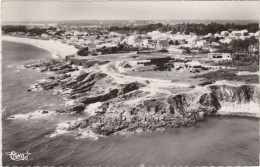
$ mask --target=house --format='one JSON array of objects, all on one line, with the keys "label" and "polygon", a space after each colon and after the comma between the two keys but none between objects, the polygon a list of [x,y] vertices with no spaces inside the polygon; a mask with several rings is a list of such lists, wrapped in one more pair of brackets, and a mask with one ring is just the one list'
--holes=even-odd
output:
[{"label": "house", "polygon": [[129,62],[125,61],[121,61],[123,62],[119,62],[118,65],[116,65],[117,68],[120,73],[130,72],[133,71],[133,67],[131,66]]},{"label": "house", "polygon": [[134,43],[142,43],[142,39],[138,37],[134,39]]},{"label": "house", "polygon": [[145,63],[148,63],[152,61],[150,60],[131,60],[133,61],[128,61],[129,64],[133,67],[137,67],[144,66]]},{"label": "house", "polygon": [[156,47],[157,48],[166,48],[168,45],[168,40],[157,40]]},{"label": "house", "polygon": [[214,37],[220,37],[222,36],[218,33],[216,33],[215,32]]},{"label": "house", "polygon": [[212,41],[211,46],[218,46],[221,45],[217,42],[213,42]]},{"label": "house", "polygon": [[232,42],[232,39],[228,38],[223,38],[225,39],[220,39],[219,42],[223,43],[227,43],[228,44]]},{"label": "house", "polygon": [[149,43],[149,39],[143,39],[142,44],[143,47],[149,47],[150,46]]},{"label": "house", "polygon": [[202,41],[197,41],[196,44],[198,47],[206,48],[209,47],[209,43],[205,40],[200,40]]},{"label": "house", "polygon": [[197,68],[201,68],[202,66],[202,64],[198,61],[190,61],[192,62],[188,62],[184,64],[190,69],[193,68],[191,69]]},{"label": "house", "polygon": [[96,44],[92,43],[91,43],[87,44],[87,45],[89,52],[96,52]]},{"label": "house", "polygon": [[79,44],[84,45],[85,44],[85,40],[83,39],[79,39],[78,42]]},{"label": "house", "polygon": [[30,32],[28,32],[27,31],[26,36],[32,36]]},{"label": "house", "polygon": [[228,36],[229,34],[229,32],[227,31],[221,31],[221,36]]},{"label": "house", "polygon": [[126,38],[124,35],[120,37],[120,40],[121,42],[125,40]]},{"label": "house", "polygon": [[110,39],[112,40],[111,43],[112,45],[116,45],[120,44],[120,38],[112,38],[114,39]]},{"label": "house", "polygon": [[25,35],[25,32],[18,32],[18,35]]},{"label": "house", "polygon": [[216,61],[228,60],[232,60],[231,55],[230,53],[208,53],[208,59]]},{"label": "house", "polygon": [[184,62],[175,62],[174,65],[175,68],[178,69],[182,68],[185,69],[186,67]]},{"label": "house", "polygon": [[258,53],[259,51],[259,45],[257,44],[253,45],[249,45],[248,49],[249,53],[249,54]]},{"label": "house", "polygon": [[74,36],[73,35],[70,39],[71,42],[78,42],[78,37]]},{"label": "house", "polygon": [[142,39],[138,37],[136,38],[134,38],[134,43],[132,45],[135,47],[141,47],[142,45]]},{"label": "house", "polygon": [[185,52],[185,50],[176,48],[171,46],[170,46],[166,49],[170,52],[176,54],[184,54]]},{"label": "house", "polygon": [[248,30],[241,30],[239,31],[232,31],[231,34],[232,36],[239,37],[248,35]]}]

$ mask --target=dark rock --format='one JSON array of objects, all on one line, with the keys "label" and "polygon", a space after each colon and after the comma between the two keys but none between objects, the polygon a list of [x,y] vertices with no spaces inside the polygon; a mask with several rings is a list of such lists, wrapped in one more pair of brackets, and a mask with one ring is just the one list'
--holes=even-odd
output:
[{"label": "dark rock", "polygon": [[57,79],[61,80],[65,79],[72,76],[70,75],[72,74],[63,74],[65,75],[60,75]]},{"label": "dark rock", "polygon": [[83,103],[79,103],[68,107],[64,109],[57,110],[56,112],[61,113],[69,113],[73,112],[78,113],[82,112],[85,108],[85,105]]},{"label": "dark rock", "polygon": [[90,73],[82,73],[84,74],[80,74],[76,79],[77,81],[81,81],[85,79],[89,74]]},{"label": "dark rock", "polygon": [[109,63],[111,61],[102,61],[104,62],[99,62],[98,65],[103,65]]},{"label": "dark rock", "polygon": [[200,83],[199,84],[200,86],[204,86],[209,85],[214,83],[216,81],[210,80],[205,80]]},{"label": "dark rock", "polygon": [[145,86],[146,85],[137,82],[133,82],[125,85],[122,85],[123,87],[121,91],[120,90],[120,94],[125,94],[132,91],[137,90],[140,88]]},{"label": "dark rock", "polygon": [[46,114],[50,112],[47,111],[46,110],[42,111],[42,114]]},{"label": "dark rock", "polygon": [[40,71],[40,72],[44,72],[48,70],[46,67],[44,69],[43,67]]},{"label": "dark rock", "polygon": [[55,87],[59,85],[59,82],[54,80],[54,81],[39,83],[39,85],[45,90],[53,89]]},{"label": "dark rock", "polygon": [[53,80],[56,78],[54,76],[50,76],[50,77],[47,78]]},{"label": "dark rock", "polygon": [[82,67],[87,68],[94,66],[94,65],[99,63],[99,61],[92,60],[82,59],[72,57],[68,57],[68,59],[71,63],[72,64],[80,66],[84,66]]},{"label": "dark rock", "polygon": [[213,107],[215,110],[216,111],[220,109],[221,107],[221,106],[216,96],[212,93],[205,93],[207,94],[203,94],[200,98],[199,103],[203,105],[204,106],[209,107]]},{"label": "dark rock", "polygon": [[109,93],[97,96],[89,97],[82,97],[84,98],[80,99],[80,102],[85,104],[89,104],[97,102],[101,102],[106,101],[110,99],[114,98],[118,96],[118,91],[119,93],[118,89],[114,89],[109,92]]}]

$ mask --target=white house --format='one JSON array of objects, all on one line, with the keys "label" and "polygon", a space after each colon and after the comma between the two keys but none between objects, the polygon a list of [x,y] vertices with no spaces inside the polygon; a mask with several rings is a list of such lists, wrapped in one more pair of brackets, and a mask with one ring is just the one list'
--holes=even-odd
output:
[{"label": "white house", "polygon": [[175,61],[174,66],[176,69],[184,68],[185,69],[186,68],[185,63],[181,62],[176,62]]},{"label": "white house", "polygon": [[219,42],[223,43],[227,43],[227,44],[231,43],[232,39],[228,38],[223,38],[225,39],[220,39]]},{"label": "white house", "polygon": [[117,66],[118,71],[121,73],[129,72],[133,71],[133,67],[131,66],[129,62],[125,61],[121,61],[123,62],[120,62]]},{"label": "white house", "polygon": [[74,36],[73,35],[70,39],[71,42],[78,42],[78,37]]},{"label": "white house", "polygon": [[221,31],[221,36],[228,36],[229,34],[229,32],[227,31]]},{"label": "white house", "polygon": [[200,47],[205,48],[209,47],[209,43],[205,40],[201,40],[196,42],[197,47]]},{"label": "white house", "polygon": [[49,38],[49,35],[48,35],[44,33],[40,35],[42,36],[40,37],[45,38]]},{"label": "white house", "polygon": [[157,40],[156,47],[159,48],[166,48],[168,45],[168,41],[166,40]]},{"label": "white house", "polygon": [[215,61],[228,60],[232,60],[231,55],[230,53],[208,53],[208,58]]},{"label": "white house", "polygon": [[85,40],[84,39],[80,39],[79,38],[78,43],[82,45],[85,44]]},{"label": "white house", "polygon": [[170,46],[166,49],[170,52],[176,54],[184,54],[185,52],[185,50],[176,48],[172,46]]},{"label": "white house", "polygon": [[188,68],[201,68],[202,66],[202,64],[198,61],[193,61],[185,63]]},{"label": "white house", "polygon": [[232,36],[239,37],[248,35],[248,30],[241,30],[239,31],[232,31],[231,34]]}]

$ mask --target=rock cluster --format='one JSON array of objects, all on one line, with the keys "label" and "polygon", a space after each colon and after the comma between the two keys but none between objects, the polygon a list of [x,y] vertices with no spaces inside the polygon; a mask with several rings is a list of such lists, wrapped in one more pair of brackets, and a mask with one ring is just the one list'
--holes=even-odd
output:
[{"label": "rock cluster", "polygon": [[80,71],[74,64],[87,68],[91,67],[95,64],[102,64],[102,62],[94,61],[96,62],[86,60],[82,62],[70,56],[67,61],[55,60],[50,61],[33,65],[26,67],[46,69],[40,71],[54,71],[58,76],[48,78],[45,82],[38,84],[44,89],[52,89],[58,85],[64,90],[70,90],[66,96],[70,99],[74,100],[75,104],[55,111],[61,113],[80,113],[86,109],[90,104],[94,104],[98,102],[101,104],[96,109],[92,109],[95,113],[87,118],[76,122],[66,130],[75,130],[79,128],[87,128],[98,134],[109,135],[117,133],[134,132],[138,133],[144,131],[162,131],[169,127],[177,127],[184,126],[195,123],[198,120],[204,119],[205,115],[210,115],[216,113],[221,107],[222,102],[229,102],[246,103],[252,101],[259,102],[260,93],[258,87],[250,85],[235,86],[217,85],[206,85],[212,83],[205,83],[207,91],[201,92],[191,92],[157,98],[156,96],[145,98],[149,93],[142,90],[146,85],[136,82],[131,82],[124,84],[116,83],[109,75],[99,72],[80,72],[76,77],[67,72]]}]

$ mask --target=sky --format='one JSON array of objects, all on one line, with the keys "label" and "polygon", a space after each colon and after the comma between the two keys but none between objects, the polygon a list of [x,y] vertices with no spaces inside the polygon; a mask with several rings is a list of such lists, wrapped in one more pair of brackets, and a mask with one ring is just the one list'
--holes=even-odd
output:
[{"label": "sky", "polygon": [[76,2],[46,1],[2,1],[2,22],[37,21],[47,21],[70,20],[144,20],[154,20],[158,19],[177,20],[231,20],[259,20],[259,1],[170,1],[143,1],[136,2],[124,1],[103,2],[105,1],[93,2],[88,1],[86,2]]}]

